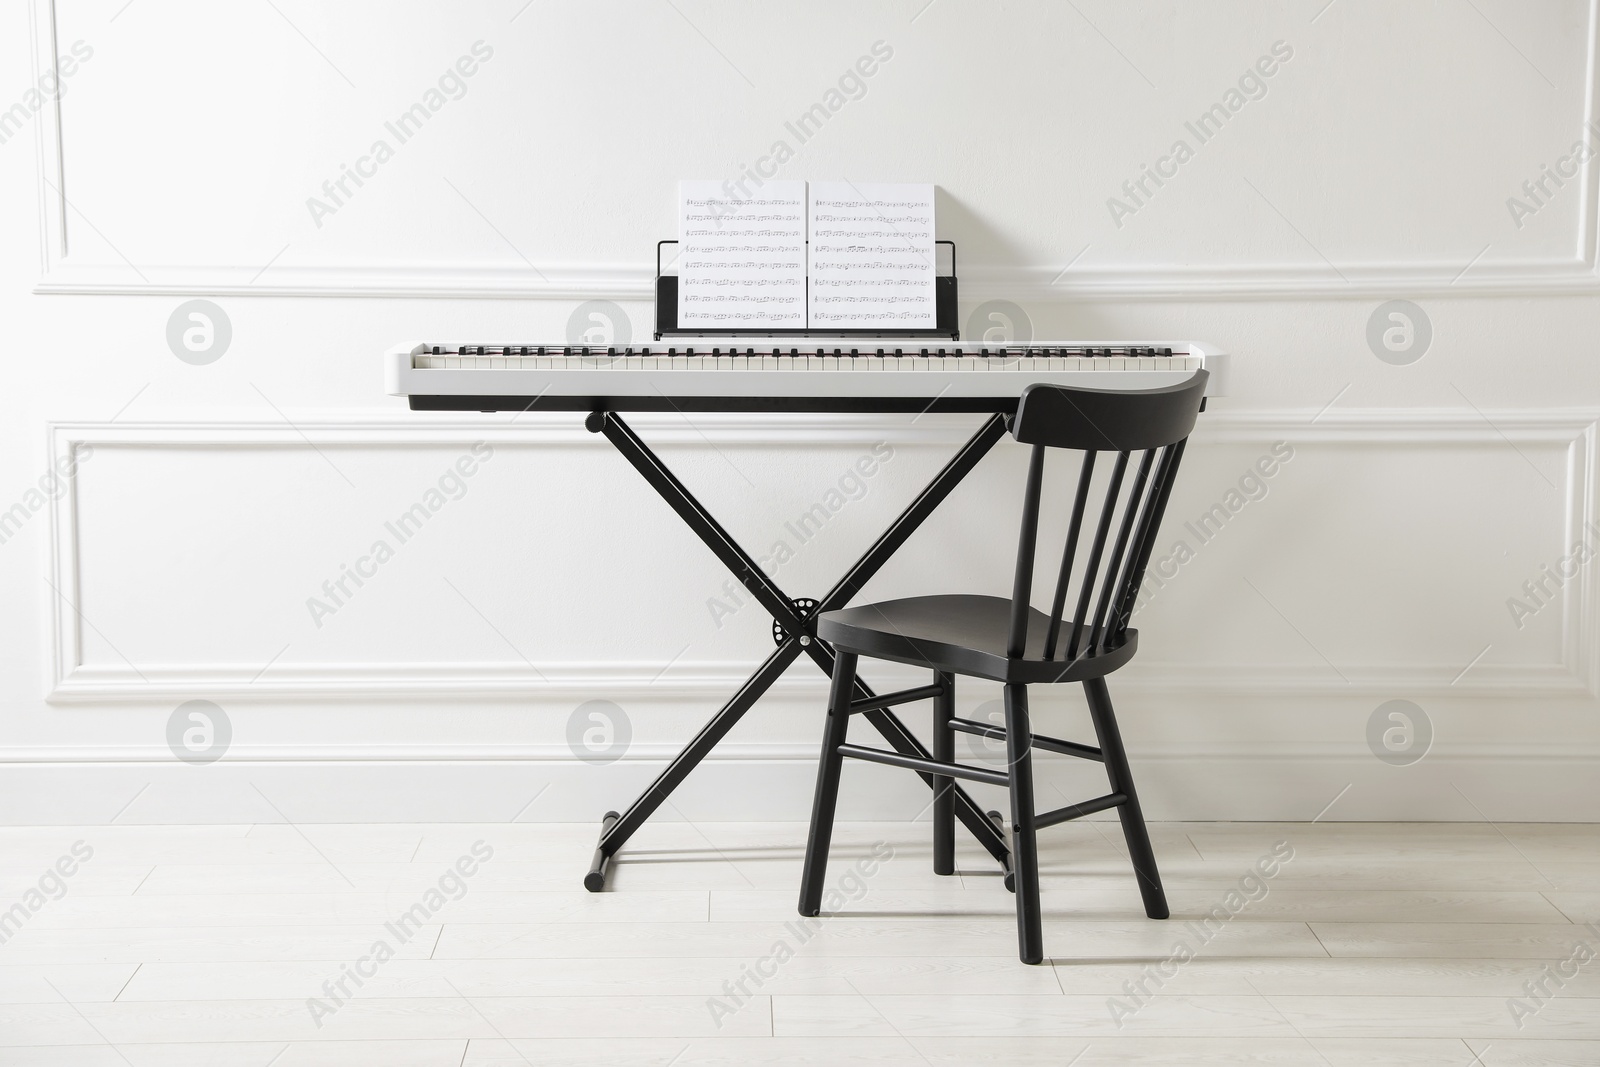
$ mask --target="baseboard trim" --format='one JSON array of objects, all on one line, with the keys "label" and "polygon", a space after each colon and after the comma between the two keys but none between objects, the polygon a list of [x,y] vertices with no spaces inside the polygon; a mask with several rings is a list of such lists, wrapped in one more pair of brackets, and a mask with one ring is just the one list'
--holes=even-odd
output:
[{"label": "baseboard trim", "polygon": [[[659,760],[629,760],[603,767],[569,761],[283,762],[227,760],[199,768],[169,760],[110,764],[89,762],[0,762],[0,826],[47,825],[425,822],[596,822],[606,810],[623,808],[641,791],[662,766]],[[1391,767],[1367,755],[1317,759],[1141,758],[1134,763],[1146,816],[1156,821],[1320,821],[1600,822],[1600,799],[1591,786],[1600,774],[1600,757],[1495,759],[1434,754],[1409,767]],[[809,811],[815,759],[761,760],[731,758],[708,761],[687,780],[657,816],[667,821],[805,821]],[[908,838],[925,832],[926,791],[910,773],[852,766],[844,781],[840,818],[906,821]],[[1051,760],[1038,764],[1038,787],[1041,798],[1088,796],[1105,787],[1097,765]],[[979,785],[972,788],[980,804],[1003,806],[1003,791]]]}]

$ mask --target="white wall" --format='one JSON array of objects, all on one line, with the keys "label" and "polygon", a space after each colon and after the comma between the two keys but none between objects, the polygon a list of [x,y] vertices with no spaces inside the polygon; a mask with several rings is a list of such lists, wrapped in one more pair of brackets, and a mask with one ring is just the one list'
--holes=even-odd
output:
[{"label": "white wall", "polygon": [[[937,182],[941,236],[958,241],[964,306],[1005,298],[1025,307],[1037,338],[1203,338],[1236,354],[1231,394],[1203,416],[1162,538],[1197,550],[1139,614],[1145,648],[1113,686],[1154,817],[1308,819],[1367,819],[1599,819],[1595,568],[1584,567],[1519,627],[1506,604],[1596,520],[1595,167],[1528,199],[1520,187],[1558,164],[1594,117],[1596,8],[1580,2],[1014,3],[474,3],[214,4],[157,0],[28,0],[0,8],[0,109],[18,103],[0,151],[6,388],[0,391],[0,510],[21,502],[26,520],[0,544],[0,821],[587,819],[625,803],[772,645],[754,604],[717,623],[707,605],[726,577],[628,467],[573,416],[420,416],[382,393],[379,353],[402,339],[559,339],[580,300],[616,300],[645,335],[654,241],[673,235],[676,179],[737,174],[786,141],[783,176]],[[736,534],[762,550],[878,441],[894,455],[778,577],[795,596],[819,594],[971,431],[973,419],[703,417],[634,420]],[[823,684],[802,662],[677,796],[667,818],[803,817]],[[1021,467],[1002,446],[866,592],[873,598],[931,589],[1005,590]],[[314,621],[307,603],[478,442],[493,450],[453,499],[334,613]],[[1432,750],[1407,767],[1380,762],[1366,740],[1374,710],[1396,698],[1415,702],[1433,724]],[[622,762],[595,767],[572,757],[568,716],[592,697],[624,708],[633,740]],[[191,698],[221,705],[233,734],[223,761],[191,767],[168,751],[168,718]],[[222,306],[233,338],[215,363],[186,364],[167,346],[168,317],[195,296]],[[1420,304],[1433,335],[1421,361],[1392,366],[1368,348],[1368,318],[1394,298]],[[850,814],[915,813],[926,803],[910,775],[860,766],[847,775]],[[1281,441],[1294,454],[1209,544],[1183,531]],[[787,128],[881,40],[893,53],[804,145]],[[386,129],[480,41],[474,72],[406,144]],[[1278,46],[1272,74],[1206,144],[1186,128]],[[1194,153],[1138,203],[1119,190],[1182,138]],[[337,205],[321,191],[382,138],[394,153]],[[1068,737],[1089,733],[1079,697],[1063,692],[1039,718]],[[28,489],[69,454],[85,456],[69,491],[46,503]],[[28,88],[78,41],[81,55],[57,104]],[[1077,765],[1051,771],[1068,794],[1095,787]],[[969,711],[997,694],[971,684],[960,700]]]}]

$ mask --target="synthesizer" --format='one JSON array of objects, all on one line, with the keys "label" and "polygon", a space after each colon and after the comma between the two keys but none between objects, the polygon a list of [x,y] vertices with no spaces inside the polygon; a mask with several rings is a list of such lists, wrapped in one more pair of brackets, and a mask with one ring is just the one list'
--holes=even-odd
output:
[{"label": "synthesizer", "polygon": [[1014,406],[1024,387],[1035,382],[1120,390],[1152,389],[1179,383],[1203,368],[1210,372],[1209,393],[1224,395],[1227,356],[1215,347],[1197,342],[1039,343],[1020,345],[917,339],[807,338],[803,341],[718,336],[613,346],[538,345],[425,342],[398,345],[386,354],[387,393],[406,398],[415,410],[690,411],[739,410],[844,412],[995,411]]}]

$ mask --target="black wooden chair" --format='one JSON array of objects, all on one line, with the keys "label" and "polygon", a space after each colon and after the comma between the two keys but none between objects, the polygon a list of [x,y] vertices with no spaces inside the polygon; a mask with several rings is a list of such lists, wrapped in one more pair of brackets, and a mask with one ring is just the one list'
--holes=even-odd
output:
[{"label": "black wooden chair", "polygon": [[[1187,440],[1202,405],[1207,372],[1201,370],[1183,384],[1160,389],[1122,392],[1033,384],[1024,390],[1010,429],[1016,441],[1033,446],[1027,478],[1012,598],[966,595],[925,596],[846,608],[819,615],[816,634],[837,651],[799,903],[801,916],[819,915],[843,757],[913,769],[933,777],[934,872],[954,873],[953,777],[1009,787],[1012,863],[1005,882],[1016,894],[1020,958],[1031,965],[1043,959],[1036,830],[1107,809],[1117,807],[1147,915],[1164,920],[1169,912],[1104,678],[1133,658],[1138,634],[1127,625]],[[1030,606],[1046,449],[1052,447],[1083,452],[1058,579],[1049,615]],[[934,703],[931,760],[850,744],[846,739],[851,714],[931,696]],[[1111,791],[1102,797],[1037,814],[1030,752],[1033,748],[1104,762]],[[1100,747],[1032,734],[1026,688],[1032,683],[1082,682]],[[851,697],[859,656],[930,667],[934,684],[854,703]],[[1004,683],[1005,727],[955,717],[954,678],[957,673]],[[1006,742],[1006,771],[954,763],[954,736],[957,731]],[[1063,616],[1085,522],[1093,530],[1070,622]],[[1089,501],[1097,454],[1115,453],[1103,500],[1096,509]],[[1135,452],[1139,453],[1130,485],[1126,476]]]}]

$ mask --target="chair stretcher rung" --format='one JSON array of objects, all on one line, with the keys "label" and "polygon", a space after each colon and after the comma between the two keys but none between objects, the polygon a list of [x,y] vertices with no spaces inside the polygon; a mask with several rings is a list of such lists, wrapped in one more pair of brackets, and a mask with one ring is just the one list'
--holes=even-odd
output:
[{"label": "chair stretcher rung", "polygon": [[1119,792],[1110,794],[1077,804],[1067,806],[1034,816],[1035,829],[1040,829],[1125,804],[1128,798],[1125,794]]},{"label": "chair stretcher rung", "polygon": [[1006,773],[917,757],[849,744],[841,744],[837,750],[841,755],[887,765],[907,768],[933,774],[965,779],[1004,786],[1009,784],[1009,777]]},{"label": "chair stretcher rung", "polygon": [[[1104,756],[1099,748],[1040,735],[1032,734],[1032,747],[1104,763]],[[1006,740],[1005,728],[972,720],[952,718],[949,723],[950,728],[965,733],[1000,741]]]},{"label": "chair stretcher rung", "polygon": [[942,685],[932,684],[931,685],[878,695],[871,698],[852,701],[849,710],[851,714],[883,708],[942,695],[946,691]]}]

